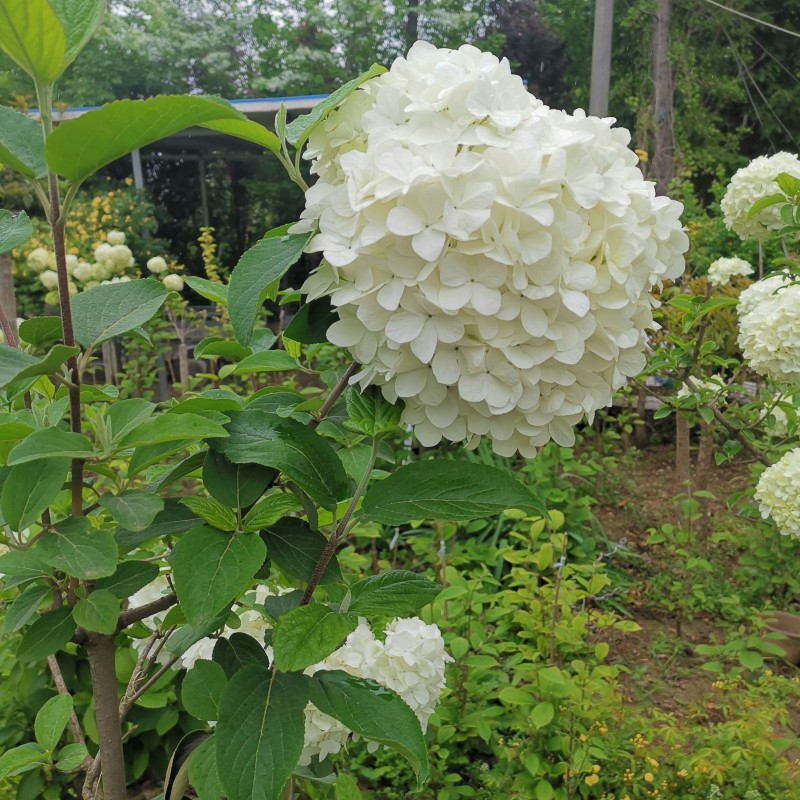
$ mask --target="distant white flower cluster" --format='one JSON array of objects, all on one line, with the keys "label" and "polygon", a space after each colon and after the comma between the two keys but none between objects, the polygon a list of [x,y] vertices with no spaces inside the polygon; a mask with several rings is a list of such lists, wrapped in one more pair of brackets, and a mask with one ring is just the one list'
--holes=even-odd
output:
[{"label": "distant white flower cluster", "polygon": [[754,371],[777,381],[786,382],[800,381],[800,285],[794,284],[784,275],[777,275],[753,284],[740,294],[739,307],[739,328],[738,343],[744,359]]},{"label": "distant white flower cluster", "polygon": [[[416,714],[424,730],[445,685],[445,667],[453,659],[446,653],[442,636],[438,627],[415,618],[396,618],[386,626],[382,642],[363,619],[347,638],[345,644],[321,662],[305,670],[307,675],[326,670],[342,670],[354,676],[373,680],[397,693]],[[315,756],[320,761],[342,749],[354,734],[344,725],[309,703],[305,710],[305,743],[299,764],[307,766]],[[234,628],[226,625],[216,638],[207,637],[192,645],[175,664],[176,669],[190,669],[198,659],[211,659],[217,638],[227,638],[237,632],[248,634],[262,643],[271,625],[255,607],[238,611],[240,627]],[[136,607],[152,602],[168,592],[170,588],[165,577],[159,577],[130,598],[130,606]],[[263,585],[255,589],[254,606],[261,606],[269,595],[283,595],[290,590],[278,587],[274,592]],[[160,621],[156,616],[142,621],[154,631]],[[166,663],[171,656],[163,647],[158,656],[159,663]],[[134,648],[141,650],[147,640],[133,639]],[[267,656],[272,660],[272,647],[266,647]],[[376,743],[367,743],[370,749],[378,748]]]},{"label": "distant white flower cluster", "polygon": [[800,504],[797,499],[800,495],[800,448],[795,448],[787,453],[776,463],[764,471],[760,477],[756,488],[755,497],[759,503],[762,517],[772,517],[781,533],[796,538],[800,538]]},{"label": "distant white flower cluster", "polygon": [[783,226],[778,206],[770,206],[762,210],[749,219],[747,217],[753,205],[762,198],[780,193],[776,178],[782,173],[787,173],[796,178],[800,178],[800,160],[795,154],[780,152],[772,156],[759,156],[734,174],[721,202],[726,227],[739,235],[743,239],[751,238],[763,239]]},{"label": "distant white flower cluster", "polygon": [[718,376],[711,376],[707,378],[693,378],[692,382],[695,388],[693,388],[687,383],[683,383],[677,393],[677,397],[681,398],[690,396],[697,392],[704,396],[713,395],[718,394],[725,389],[726,385],[723,379]]},{"label": "distant white flower cluster", "polygon": [[734,276],[747,276],[753,273],[753,267],[745,260],[737,257],[720,258],[711,263],[708,270],[708,278],[710,283],[714,286],[726,286]]},{"label": "distant white flower cluster", "polygon": [[498,453],[531,455],[551,438],[564,446],[574,443],[573,425],[611,402],[612,392],[644,367],[644,331],[652,325],[652,286],[682,273],[688,240],[680,225],[681,204],[655,194],[653,184],[643,179],[626,130],[612,127],[612,121],[549,109],[527,92],[520,78],[511,74],[508,62],[466,45],[454,51],[419,42],[387,72],[356,91],[311,136],[306,154],[320,180],[308,190],[303,220],[295,230],[319,230],[309,249],[324,252],[324,262],[303,287],[310,299],[328,295],[341,318],[327,332],[331,342],[347,348],[364,369],[354,380],[379,385],[389,401],[405,400],[404,422],[413,425],[421,444],[432,447],[443,438],[475,445],[485,435]]}]

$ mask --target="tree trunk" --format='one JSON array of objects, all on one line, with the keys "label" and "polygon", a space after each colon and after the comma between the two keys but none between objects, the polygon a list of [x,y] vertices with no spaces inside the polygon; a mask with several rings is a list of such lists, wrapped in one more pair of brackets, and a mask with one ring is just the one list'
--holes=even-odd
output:
[{"label": "tree trunk", "polygon": [[[712,427],[700,420],[700,436],[693,485],[693,491],[707,490],[711,471],[713,467],[713,443],[714,439]],[[699,509],[701,516],[699,528],[700,537],[703,544],[707,543],[710,532],[711,512],[709,499],[699,498]]]},{"label": "tree trunk", "polygon": [[595,0],[595,14],[593,38],[590,93],[589,113],[596,116],[604,117],[608,115],[614,6],[614,0]]},{"label": "tree trunk", "polygon": [[676,455],[675,466],[676,478],[682,492],[686,490],[691,476],[690,445],[690,428],[686,419],[679,411],[676,415]]},{"label": "tree trunk", "polygon": [[0,254],[0,300],[7,315],[12,328],[16,331],[17,310],[12,267],[11,253]]},{"label": "tree trunk", "polygon": [[673,95],[670,56],[670,29],[672,0],[657,0],[657,7],[654,19],[653,38],[653,65],[655,121],[654,148],[652,163],[653,169],[653,177],[656,182],[656,190],[659,195],[665,195],[673,175],[673,124],[672,113]]},{"label": "tree trunk", "polygon": [[406,20],[406,51],[416,42],[419,37],[418,24],[418,18],[419,0],[408,0],[408,8]]}]

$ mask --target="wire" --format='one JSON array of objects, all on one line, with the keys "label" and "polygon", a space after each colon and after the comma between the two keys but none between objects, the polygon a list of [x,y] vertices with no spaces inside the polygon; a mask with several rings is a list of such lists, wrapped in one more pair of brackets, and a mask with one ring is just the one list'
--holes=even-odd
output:
[{"label": "wire", "polygon": [[736,15],[778,31],[795,37],[800,39],[800,33],[789,30],[752,16],[724,5],[713,0],[703,0],[705,2]]},{"label": "wire", "polygon": [[769,50],[759,41],[754,36],[750,35],[750,39],[770,58],[793,80],[798,83],[800,83],[800,78],[787,67]]}]

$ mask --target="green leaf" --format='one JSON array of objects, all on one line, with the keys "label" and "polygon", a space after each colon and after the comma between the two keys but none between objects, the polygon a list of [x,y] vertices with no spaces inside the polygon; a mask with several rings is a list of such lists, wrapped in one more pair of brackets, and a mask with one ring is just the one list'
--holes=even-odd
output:
[{"label": "green leaf", "polygon": [[260,146],[275,153],[280,153],[280,143],[276,136],[262,125],[252,120],[246,119],[225,119],[204,123],[200,126],[213,130],[224,133]]},{"label": "green leaf", "polygon": [[235,370],[235,374],[248,374],[252,373],[295,370],[298,366],[297,360],[284,350],[275,350],[255,353],[241,360]]},{"label": "green leaf", "polygon": [[191,126],[222,119],[244,119],[244,116],[227,103],[216,98],[184,95],[164,95],[141,100],[119,100],[90,111],[76,118],[62,122],[48,138],[45,149],[48,164],[54,172],[73,182],[81,182],[103,166],[132,151],[169,136]]},{"label": "green leaf", "polygon": [[209,438],[220,438],[228,435],[225,429],[218,423],[198,414],[187,413],[183,414],[164,414],[140,425],[128,433],[120,440],[119,445],[124,448],[148,446],[177,441],[191,441]]},{"label": "green leaf", "polygon": [[758,213],[771,206],[782,203],[786,203],[786,197],[781,194],[775,194],[773,195],[765,196],[756,201],[747,212],[746,219],[750,219]]},{"label": "green leaf", "polygon": [[[25,243],[31,236],[33,231],[30,220],[24,211],[16,214],[0,208],[0,254],[8,252]],[[0,149],[0,160],[2,157],[2,149]],[[0,122],[3,116],[0,115]],[[0,134],[1,139],[3,134]]]},{"label": "green leaf", "polygon": [[249,635],[236,632],[226,639],[222,638],[218,639],[214,647],[212,657],[215,663],[220,664],[228,679],[246,666],[255,665],[268,670],[270,666],[263,644]]},{"label": "green leaf", "polygon": [[744,650],[739,653],[738,656],[740,663],[746,668],[752,670],[759,669],[764,665],[764,660],[761,654],[753,650]]},{"label": "green leaf", "polygon": [[428,779],[428,760],[426,747],[419,721],[413,711],[398,695],[374,682],[354,677],[342,671],[322,671],[307,679],[310,687],[310,701],[321,711],[330,715],[364,738],[391,747],[401,753],[410,763],[416,774],[419,786]]},{"label": "green leaf", "polygon": [[8,464],[12,466],[19,464],[45,459],[64,458],[75,458],[82,459],[92,456],[95,452],[92,443],[87,437],[77,433],[65,431],[55,427],[49,427],[34,432],[12,449],[8,456]]},{"label": "green leaf", "polygon": [[336,800],[362,800],[362,796],[357,781],[352,775],[340,772],[337,776],[336,780],[334,796]]},{"label": "green leaf", "polygon": [[[221,356],[232,361],[238,361],[246,357],[252,353],[251,348],[242,346],[237,342],[219,337],[207,337],[199,342],[195,347],[193,353],[195,358],[212,357]],[[234,410],[243,406],[237,405],[222,410]]]},{"label": "green leaf", "polygon": [[261,499],[247,514],[244,519],[244,530],[249,531],[258,531],[272,526],[288,514],[301,508],[300,503],[293,494],[275,493]]},{"label": "green leaf", "polygon": [[515,687],[507,686],[499,691],[498,698],[504,703],[510,705],[515,705],[526,706],[531,704],[533,700],[532,694],[528,691]]},{"label": "green leaf", "polygon": [[76,630],[76,624],[73,618],[69,607],[64,606],[43,614],[28,628],[24,634],[17,650],[17,659],[21,662],[30,662],[39,661],[51,654],[61,649],[70,641]]},{"label": "green leaf", "polygon": [[529,719],[537,729],[543,728],[553,720],[555,715],[555,711],[551,702],[541,702],[535,706],[531,712]]},{"label": "green leaf", "polygon": [[200,522],[199,518],[188,509],[174,500],[166,500],[165,509],[157,515],[150,526],[142,531],[134,532],[121,529],[116,532],[115,537],[117,544],[122,552],[128,552],[141,544],[150,540],[180,534],[198,526]]},{"label": "green leaf", "polygon": [[228,299],[228,287],[224,284],[193,276],[187,276],[184,280],[191,289],[204,298],[223,306],[227,307]]},{"label": "green leaf", "polygon": [[316,105],[310,113],[298,117],[286,127],[286,140],[299,150],[316,126],[321,123],[330,112],[339,105],[361,85],[374,77],[386,72],[386,68],[377,64],[373,64],[370,69],[342,86],[331,94],[324,100]]},{"label": "green leaf", "polygon": [[232,463],[253,463],[278,469],[321,506],[332,510],[338,501],[345,498],[347,490],[347,478],[342,465],[331,445],[319,434],[299,422],[256,409],[247,409],[243,411],[229,413],[231,421],[226,427],[230,437],[223,442],[213,442],[213,448],[222,452]]},{"label": "green leaf", "polygon": [[67,725],[73,706],[72,696],[68,694],[58,694],[44,703],[36,715],[34,723],[35,740],[47,751],[54,751]]},{"label": "green leaf", "polygon": [[508,508],[543,511],[540,504],[530,491],[504,470],[471,462],[437,459],[407,464],[369,489],[362,503],[362,512],[366,518],[391,525],[405,524],[412,520],[429,519],[468,520],[492,516]]},{"label": "green leaf", "polygon": [[47,763],[47,759],[42,749],[38,744],[28,743],[8,750],[0,756],[0,781],[27,771],[32,765],[43,764]]},{"label": "green leaf", "polygon": [[61,73],[65,65],[66,38],[62,25],[47,0],[3,0],[0,4],[0,48],[28,74],[36,81],[43,83],[52,83]]},{"label": "green leaf", "polygon": [[283,332],[283,337],[305,344],[315,344],[327,341],[327,332],[331,325],[339,320],[339,316],[334,310],[328,297],[322,297],[302,305]]},{"label": "green leaf", "polygon": [[140,398],[131,398],[110,404],[106,412],[106,417],[110,424],[113,442],[117,442],[151,417],[156,407],[153,403]]},{"label": "green leaf", "polygon": [[41,125],[23,113],[0,106],[0,163],[6,164],[28,178],[33,179],[41,178],[47,175],[47,167],[44,155],[44,143]]},{"label": "green leaf", "polygon": [[403,570],[392,570],[367,577],[350,586],[352,596],[349,611],[358,615],[412,616],[436,598],[442,587],[415,573]]},{"label": "green leaf", "polygon": [[68,66],[76,57],[101,24],[106,5],[105,0],[48,0],[60,20],[66,35],[66,49],[64,67]]},{"label": "green leaf", "polygon": [[[275,523],[262,533],[269,557],[287,577],[307,583],[327,544],[327,540],[324,535],[317,531],[312,531],[307,522],[298,518],[286,517]],[[329,563],[320,580],[321,584],[341,582],[342,578],[335,556]]]},{"label": "green leaf", "polygon": [[185,534],[175,546],[172,558],[175,587],[180,602],[191,624],[198,627],[205,624],[242,593],[252,581],[254,576],[265,560],[266,548],[258,535],[254,534],[229,535],[207,527],[198,527]]},{"label": "green leaf", "polygon": [[75,355],[81,350],[77,347],[69,347],[62,345],[55,345],[42,359],[32,356],[18,349],[0,345],[0,389],[13,382],[42,375],[54,374],[70,357]]},{"label": "green leaf", "polygon": [[[214,617],[208,622],[201,626],[195,625],[184,625],[172,634],[167,641],[166,650],[174,655],[182,655],[194,644],[202,639],[223,628],[231,612],[231,604],[229,603]],[[183,609],[179,608],[175,613],[182,614]]]},{"label": "green leaf", "polygon": [[350,387],[346,396],[346,402],[348,418],[344,425],[349,429],[373,438],[379,439],[397,433],[404,404],[400,401],[393,405],[384,398],[379,388],[370,386],[362,391],[355,387]]},{"label": "green leaf", "polygon": [[21,340],[36,347],[41,347],[50,344],[63,338],[63,327],[60,317],[54,316],[43,316],[25,320],[19,327],[19,333]]},{"label": "green leaf", "polygon": [[214,734],[208,738],[192,753],[189,764],[189,780],[196,793],[199,800],[219,800],[223,793],[217,772],[216,759],[216,746]]},{"label": "green leaf", "polygon": [[91,580],[113,575],[118,561],[118,552],[116,543],[111,531],[93,529],[86,518],[66,519],[56,525],[56,529],[48,533],[38,542],[37,546],[44,560],[53,567],[71,576],[84,580]]},{"label": "green leaf", "polygon": [[43,511],[49,507],[61,490],[70,464],[69,459],[53,459],[42,462],[29,462],[11,467],[3,483],[0,493],[0,511],[7,524],[14,530],[21,532],[39,519]]},{"label": "green leaf", "polygon": [[303,590],[296,589],[281,595],[273,595],[269,596],[265,599],[263,604],[265,613],[273,622],[277,622],[283,615],[293,609],[298,608],[304,594]]},{"label": "green leaf", "polygon": [[[168,291],[160,281],[151,278],[120,283],[101,285],[78,294],[70,300],[76,339],[85,349],[92,348],[115,336],[127,333],[149,321],[162,306],[168,295]],[[88,112],[85,116],[64,123],[55,130],[54,135],[73,122],[79,122],[97,112]]]},{"label": "green leaf", "polygon": [[198,471],[201,468],[205,458],[206,451],[201,450],[183,459],[172,467],[163,472],[149,484],[148,491],[155,493],[168,486],[180,479]]},{"label": "green leaf", "polygon": [[354,614],[342,614],[334,611],[322,604],[312,604],[298,607],[283,614],[278,620],[274,628],[272,641],[275,655],[275,664],[278,670],[288,672],[299,671],[319,662],[341,646],[346,638],[358,626],[358,617]]},{"label": "green leaf", "polygon": [[42,558],[37,548],[35,548],[26,550],[13,550],[4,554],[0,555],[0,574],[7,576],[25,578],[36,578],[48,575],[50,571],[49,567]]},{"label": "green leaf", "polygon": [[233,330],[237,340],[243,345],[249,344],[253,331],[253,327],[258,311],[269,293],[270,286],[276,281],[298,260],[311,237],[311,234],[287,234],[288,225],[267,232],[265,237],[241,256],[231,275],[228,306]]},{"label": "green leaf", "polygon": [[124,599],[131,596],[158,577],[159,571],[157,564],[141,561],[123,561],[117,567],[113,575],[97,580],[95,584],[95,591],[106,590],[119,599]]},{"label": "green leaf", "polygon": [[78,625],[87,630],[105,634],[111,634],[115,632],[120,612],[120,600],[110,591],[103,589],[96,589],[75,604],[73,611],[74,618]]},{"label": "green leaf", "polygon": [[222,695],[220,706],[220,718],[215,732],[217,769],[223,790],[231,800],[281,800],[283,790],[303,751],[305,720],[304,711],[308,701],[308,690],[305,676],[272,672],[257,666],[247,666],[232,677]]},{"label": "green leaf", "polygon": [[86,746],[80,743],[70,743],[61,748],[58,752],[56,757],[55,768],[62,772],[69,772],[74,771],[81,767],[88,754]]},{"label": "green leaf", "polygon": [[52,591],[49,587],[38,584],[31,584],[6,608],[4,629],[5,633],[12,633],[24,627],[27,623],[37,612],[45,597],[51,596]]},{"label": "green leaf", "polygon": [[222,666],[214,661],[198,660],[184,677],[181,689],[181,701],[187,712],[196,718],[203,721],[213,721],[218,719],[220,697],[227,684],[228,679]]},{"label": "green leaf", "polygon": [[127,490],[118,495],[104,494],[99,498],[99,505],[107,511],[120,526],[132,531],[141,531],[150,526],[156,516],[164,507],[163,499],[149,492],[141,490]]},{"label": "green leaf", "polygon": [[233,511],[228,507],[211,498],[190,496],[182,498],[181,502],[197,516],[213,527],[221,531],[234,532],[237,527],[237,518]]},{"label": "green leaf", "polygon": [[246,508],[252,505],[258,500],[275,477],[276,473],[274,469],[256,464],[233,464],[223,454],[213,450],[208,450],[203,465],[203,482],[210,495],[219,502],[230,508]]}]

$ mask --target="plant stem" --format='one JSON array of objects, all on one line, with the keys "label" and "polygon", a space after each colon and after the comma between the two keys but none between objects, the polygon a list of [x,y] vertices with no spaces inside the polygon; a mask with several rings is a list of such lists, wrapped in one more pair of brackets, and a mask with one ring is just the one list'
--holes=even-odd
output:
[{"label": "plant stem", "polygon": [[119,631],[158,612],[163,611],[171,607],[177,603],[177,596],[174,592],[170,592],[162,597],[150,603],[122,612],[119,619],[117,630]]},{"label": "plant stem", "polygon": [[322,577],[327,566],[341,541],[346,535],[348,523],[367,487],[377,458],[379,444],[379,440],[373,439],[367,467],[345,512],[335,531],[331,536],[312,573],[311,577],[300,602],[301,606],[309,603],[315,589]]},{"label": "plant stem", "polygon": [[13,348],[17,348],[19,345],[15,330],[15,326],[13,326],[4,309],[2,302],[0,300],[0,328],[4,334],[7,345]]},{"label": "plant stem", "polygon": [[[117,694],[117,680],[115,668],[115,653],[114,636],[89,633],[87,646],[96,711],[96,716],[100,747],[98,755],[102,772],[103,800],[126,800],[126,788],[124,758],[119,713],[119,702]],[[87,776],[87,784],[91,776]]]},{"label": "plant stem", "polygon": [[[57,690],[61,694],[71,694],[67,687],[55,655],[48,655],[47,662]],[[75,712],[71,709],[69,720],[70,731],[76,743],[85,744],[85,739]],[[88,754],[82,765],[82,770],[87,771],[91,764],[91,759]]]},{"label": "plant stem", "polygon": [[310,427],[316,428],[326,416],[346,388],[351,377],[356,373],[360,366],[357,362],[352,362],[334,387],[319,411],[316,418],[309,423]]}]

